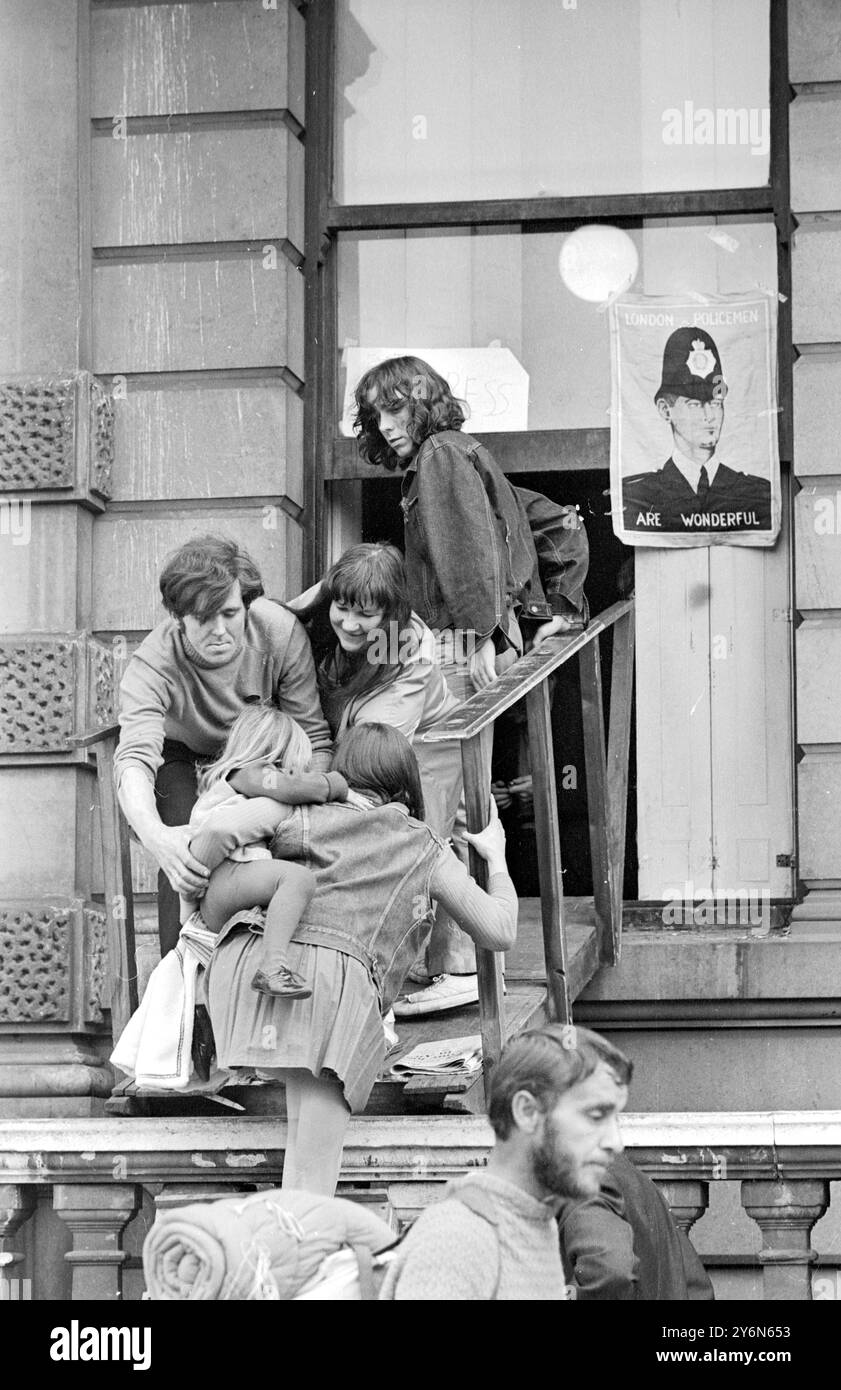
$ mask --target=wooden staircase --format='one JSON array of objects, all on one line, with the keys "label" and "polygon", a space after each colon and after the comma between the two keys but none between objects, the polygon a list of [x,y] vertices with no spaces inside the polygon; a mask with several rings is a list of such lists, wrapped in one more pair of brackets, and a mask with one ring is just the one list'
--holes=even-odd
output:
[{"label": "wooden staircase", "polygon": [[[483,829],[488,810],[479,754],[479,735],[517,702],[525,700],[528,715],[541,898],[521,900],[518,940],[503,965],[501,954],[477,949],[478,1004],[398,1023],[399,1045],[388,1057],[369,1104],[367,1114],[404,1114],[410,1111],[477,1113],[483,1110],[489,1073],[507,1038],[527,1027],[547,1021],[572,1022],[572,1005],[601,966],[616,964],[620,954],[628,763],[633,672],[633,600],[621,601],[596,617],[584,631],[550,641],[521,659],[487,689],[477,693],[423,736],[425,741],[455,740],[461,743],[468,830]],[[594,895],[591,899],[565,899],[563,891],[549,680],[561,664],[579,658]],[[111,727],[81,736],[75,743],[96,752],[108,930],[112,1020],[117,1037],[138,1002],[128,828],[113,793],[113,755],[119,730]],[[272,1084],[237,1085],[202,1094],[140,1091],[133,1082],[119,1082],[105,1108],[112,1115],[217,1113],[220,1105],[250,1114],[283,1114],[282,1087]],[[389,1068],[418,1043],[479,1034],[482,1041],[483,1069],[396,1079]],[[608,733],[605,737],[599,638],[610,629],[614,633]],[[485,886],[485,862],[471,849],[471,874]]]}]

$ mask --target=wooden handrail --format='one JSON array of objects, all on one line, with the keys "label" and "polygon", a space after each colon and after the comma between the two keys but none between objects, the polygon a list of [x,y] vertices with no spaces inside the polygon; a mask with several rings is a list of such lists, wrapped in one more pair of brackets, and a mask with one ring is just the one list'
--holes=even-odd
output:
[{"label": "wooden handrail", "polygon": [[529,653],[518,661],[484,690],[476,692],[455,711],[419,737],[420,741],[429,743],[472,738],[494,723],[496,719],[607,630],[633,610],[633,598],[618,602],[593,618],[585,630],[563,637],[549,638],[538,650]]},{"label": "wooden handrail", "polygon": [[[484,829],[488,814],[487,789],[481,753],[482,735],[513,705],[525,698],[530,738],[543,939],[549,1016],[564,1023],[572,1019],[572,1001],[569,987],[559,824],[548,678],[573,657],[579,657],[586,779],[598,957],[601,964],[617,964],[620,952],[634,639],[633,599],[621,600],[596,616],[585,630],[546,641],[538,650],[525,655],[488,687],[476,693],[419,738],[425,743],[460,742],[467,826],[472,833]],[[477,948],[478,993],[486,1096],[490,1074],[505,1041],[501,961],[497,954]],[[605,735],[599,636],[612,627],[614,633],[609,732]],[[470,848],[470,871],[481,887],[486,887],[486,863]]]},{"label": "wooden handrail", "polygon": [[93,730],[88,730],[78,735],[70,737],[68,741],[71,747],[79,749],[94,747],[98,744],[111,740],[118,740],[120,729],[119,723]]},{"label": "wooden handrail", "polygon": [[111,1021],[114,1040],[118,1039],[138,1004],[138,991],[129,828],[118,802],[114,774],[114,759],[121,727],[115,724],[85,732],[69,739],[71,746],[78,749],[92,748],[96,758],[105,905],[109,964]]}]

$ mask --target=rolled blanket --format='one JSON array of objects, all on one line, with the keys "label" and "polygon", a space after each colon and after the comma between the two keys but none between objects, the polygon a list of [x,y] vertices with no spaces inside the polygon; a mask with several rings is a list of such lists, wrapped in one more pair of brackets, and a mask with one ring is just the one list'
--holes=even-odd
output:
[{"label": "rolled blanket", "polygon": [[250,1300],[290,1300],[316,1281],[323,1261],[341,1249],[359,1249],[374,1254],[393,1243],[396,1235],[386,1223],[358,1203],[305,1192],[275,1190],[191,1205],[159,1214],[143,1245],[143,1263],[148,1295],[155,1300],[177,1301]]}]

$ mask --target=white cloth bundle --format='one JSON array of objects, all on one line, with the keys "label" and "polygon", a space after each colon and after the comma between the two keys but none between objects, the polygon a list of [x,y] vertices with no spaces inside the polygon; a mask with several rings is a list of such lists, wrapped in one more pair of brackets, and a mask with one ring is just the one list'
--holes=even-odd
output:
[{"label": "white cloth bundle", "polygon": [[184,1090],[190,1086],[192,1069],[191,1053],[197,977],[200,967],[207,967],[217,936],[202,925],[199,913],[194,913],[181,928],[178,943],[153,970],[139,1006],[127,1024],[111,1055],[113,1065],[134,1078],[138,1085],[158,1089]]}]

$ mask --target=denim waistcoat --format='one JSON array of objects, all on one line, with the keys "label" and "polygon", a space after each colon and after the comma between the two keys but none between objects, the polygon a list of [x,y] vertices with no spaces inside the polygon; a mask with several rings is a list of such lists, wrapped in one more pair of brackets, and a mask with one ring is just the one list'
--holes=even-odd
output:
[{"label": "denim waistcoat", "polygon": [[443,841],[424,824],[412,818],[400,803],[365,807],[348,802],[299,807],[278,829],[271,847],[274,857],[304,862],[316,876],[317,889],[292,940],[339,950],[364,963],[380,996],[383,1012],[390,1007],[432,927],[430,877],[445,848]]}]

